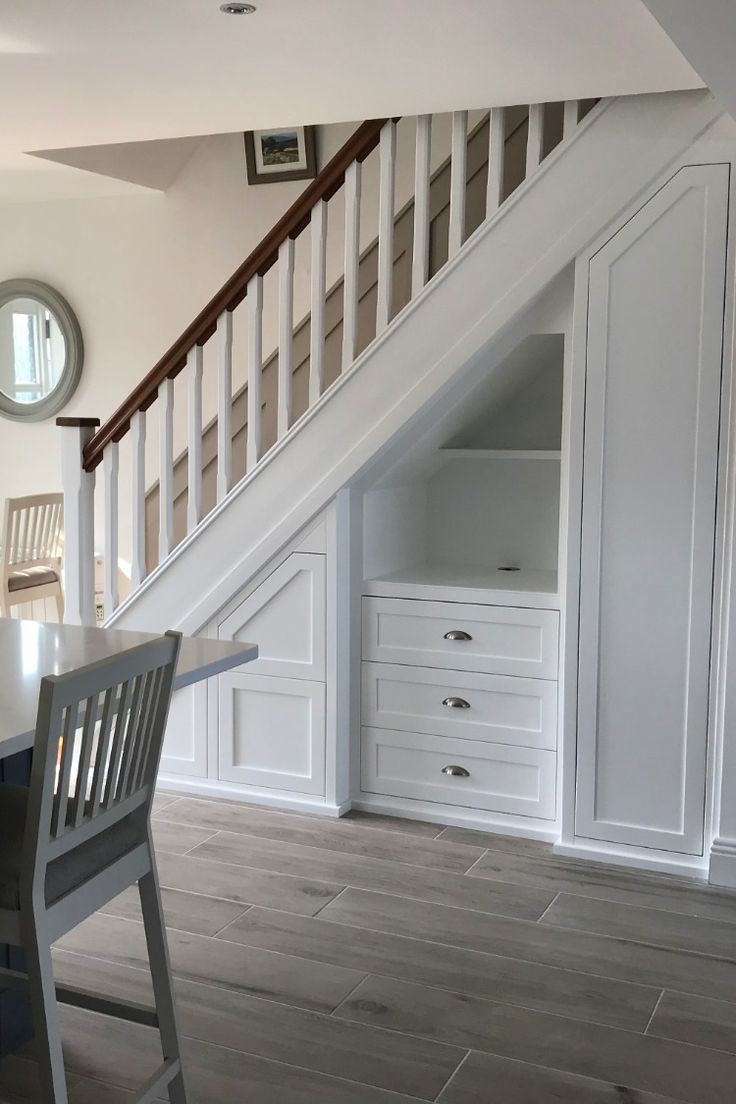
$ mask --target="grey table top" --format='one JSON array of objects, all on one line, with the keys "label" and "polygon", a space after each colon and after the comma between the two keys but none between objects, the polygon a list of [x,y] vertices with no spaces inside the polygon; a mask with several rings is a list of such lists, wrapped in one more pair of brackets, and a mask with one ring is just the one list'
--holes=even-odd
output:
[{"label": "grey table top", "polygon": [[[33,746],[40,681],[44,675],[60,674],[155,638],[155,634],[0,618],[0,759]],[[256,644],[222,642],[204,639],[183,637],[174,686],[179,689],[257,658],[258,650]]]}]

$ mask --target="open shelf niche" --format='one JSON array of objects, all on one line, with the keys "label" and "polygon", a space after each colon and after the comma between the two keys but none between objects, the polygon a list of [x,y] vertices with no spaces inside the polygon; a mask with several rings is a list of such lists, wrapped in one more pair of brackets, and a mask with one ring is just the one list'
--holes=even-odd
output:
[{"label": "open shelf niche", "polygon": [[557,604],[557,577],[563,365],[563,339],[560,333],[528,336],[493,374],[493,380],[459,411],[455,426],[444,426],[445,438],[418,449],[406,463],[400,462],[364,498],[364,594],[553,607]]}]

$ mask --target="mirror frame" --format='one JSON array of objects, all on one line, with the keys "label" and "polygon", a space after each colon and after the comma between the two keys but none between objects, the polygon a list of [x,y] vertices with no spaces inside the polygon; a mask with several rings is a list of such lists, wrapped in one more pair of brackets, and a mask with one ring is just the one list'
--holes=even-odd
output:
[{"label": "mirror frame", "polygon": [[46,396],[34,403],[20,403],[12,399],[0,390],[0,415],[15,421],[39,421],[51,417],[64,407],[72,396],[80,381],[84,359],[83,338],[77,317],[63,296],[52,287],[38,280],[27,278],[19,278],[0,282],[0,309],[15,298],[30,298],[42,303],[56,318],[65,342],[66,360],[59,382]]}]

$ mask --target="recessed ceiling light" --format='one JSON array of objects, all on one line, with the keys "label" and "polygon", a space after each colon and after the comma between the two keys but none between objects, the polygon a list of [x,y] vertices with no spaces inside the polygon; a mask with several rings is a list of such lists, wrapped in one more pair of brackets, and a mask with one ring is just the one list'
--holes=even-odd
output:
[{"label": "recessed ceiling light", "polygon": [[246,15],[255,13],[256,8],[253,4],[247,3],[232,2],[230,3],[225,3],[220,6],[220,11],[226,14],[237,15]]}]

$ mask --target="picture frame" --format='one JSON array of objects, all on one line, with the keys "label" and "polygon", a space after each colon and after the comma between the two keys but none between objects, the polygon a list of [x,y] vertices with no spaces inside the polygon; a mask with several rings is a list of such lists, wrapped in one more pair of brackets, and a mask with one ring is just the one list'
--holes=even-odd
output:
[{"label": "picture frame", "polygon": [[315,126],[295,126],[245,132],[244,137],[247,177],[248,185],[313,179],[317,174]]}]

